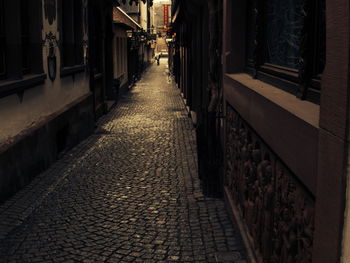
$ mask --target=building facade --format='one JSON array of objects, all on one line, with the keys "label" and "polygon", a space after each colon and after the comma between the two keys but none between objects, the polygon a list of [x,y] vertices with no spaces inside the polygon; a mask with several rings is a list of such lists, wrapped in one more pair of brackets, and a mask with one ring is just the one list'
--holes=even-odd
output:
[{"label": "building facade", "polygon": [[120,8],[136,22],[142,27],[138,30],[137,35],[133,36],[137,38],[137,46],[134,42],[133,48],[138,47],[139,65],[141,65],[141,72],[153,61],[154,55],[154,49],[153,40],[151,36],[152,32],[153,24],[153,1],[147,0],[143,1],[139,1],[138,3],[132,2],[130,6],[130,3],[120,4]]},{"label": "building facade", "polygon": [[44,170],[59,157],[61,153],[73,146],[93,132],[95,119],[105,110],[106,95],[110,87],[112,76],[109,72],[112,68],[112,64],[106,56],[112,47],[107,40],[112,34],[108,27],[112,28],[112,20],[111,13],[112,1],[76,0],[78,1],[62,0],[7,1],[3,0],[0,3],[0,115],[1,122],[0,137],[0,201],[4,200],[28,183],[34,176]]},{"label": "building facade", "polygon": [[141,26],[129,16],[119,7],[114,7],[113,13],[114,29],[113,51],[114,71],[114,82],[116,87],[117,85],[119,92],[117,93],[123,93],[128,90],[129,86],[132,86],[138,73],[138,50],[136,47],[137,41],[135,36],[133,37],[136,33],[141,30]]},{"label": "building facade", "polygon": [[175,77],[188,106],[197,129],[200,175],[208,188],[219,186],[233,215],[238,221],[251,258],[257,262],[349,262],[349,225],[348,178],[349,102],[349,3],[345,1],[300,1],[294,2],[268,1],[200,1],[173,1],[173,26],[176,34],[173,60]]},{"label": "building facade", "polygon": [[164,36],[166,32],[166,30],[163,26],[168,26],[169,23],[170,25],[171,15],[171,1],[165,0],[161,1],[159,1],[155,3],[154,4],[154,28],[156,32],[158,35],[162,35]]}]

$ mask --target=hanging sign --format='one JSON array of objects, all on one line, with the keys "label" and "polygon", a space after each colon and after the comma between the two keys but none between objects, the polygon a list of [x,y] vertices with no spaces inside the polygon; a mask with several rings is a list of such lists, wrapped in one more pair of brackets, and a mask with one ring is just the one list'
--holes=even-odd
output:
[{"label": "hanging sign", "polygon": [[165,5],[167,4],[163,5],[164,17],[164,26],[167,26],[169,22],[169,8],[168,10],[169,5]]}]

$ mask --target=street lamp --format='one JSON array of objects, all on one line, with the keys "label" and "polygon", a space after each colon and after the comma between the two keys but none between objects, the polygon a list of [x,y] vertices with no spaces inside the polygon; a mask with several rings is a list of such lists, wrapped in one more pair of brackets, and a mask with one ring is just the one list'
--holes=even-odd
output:
[{"label": "street lamp", "polygon": [[128,38],[132,38],[133,36],[133,31],[132,30],[128,30],[127,32],[127,36]]},{"label": "street lamp", "polygon": [[145,40],[145,35],[143,34],[141,34],[141,41],[144,42]]}]

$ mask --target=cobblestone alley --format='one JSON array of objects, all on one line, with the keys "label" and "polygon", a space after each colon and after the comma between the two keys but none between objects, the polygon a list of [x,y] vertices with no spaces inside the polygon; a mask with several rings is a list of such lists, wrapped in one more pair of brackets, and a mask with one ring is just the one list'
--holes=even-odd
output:
[{"label": "cobblestone alley", "polygon": [[195,131],[185,109],[179,91],[166,75],[166,60],[162,58],[160,66],[153,64],[137,84],[108,115],[104,116],[94,134],[82,143],[67,153],[47,171],[35,178],[33,182],[0,207],[0,262],[7,262],[237,262],[241,263],[246,262],[245,250],[236,226],[232,224],[222,200],[203,196],[201,192],[197,171],[197,163]]}]

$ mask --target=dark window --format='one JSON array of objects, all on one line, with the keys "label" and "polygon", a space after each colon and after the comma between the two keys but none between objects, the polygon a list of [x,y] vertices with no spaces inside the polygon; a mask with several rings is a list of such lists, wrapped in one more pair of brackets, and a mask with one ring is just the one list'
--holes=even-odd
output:
[{"label": "dark window", "polygon": [[82,0],[63,0],[62,3],[62,63],[62,67],[70,67],[75,65],[79,65],[83,64],[83,28],[82,5]]},{"label": "dark window", "polygon": [[27,74],[30,73],[30,63],[29,59],[30,53],[30,47],[31,43],[30,42],[30,37],[29,22],[30,17],[28,13],[29,11],[28,0],[21,0],[20,4],[21,6],[21,37],[22,57],[22,68],[23,74]]},{"label": "dark window", "polygon": [[5,30],[4,17],[4,0],[0,0],[0,79],[4,79],[6,76],[6,56],[5,58],[6,52],[5,53],[6,46]]},{"label": "dark window", "polygon": [[247,3],[247,47],[248,45],[246,56],[247,62],[247,66],[252,67],[254,67],[254,50],[255,32],[255,28],[256,24],[254,12],[255,8],[254,4],[254,0],[248,0]]},{"label": "dark window", "polygon": [[279,86],[303,99],[308,99],[315,102],[319,102],[320,84],[320,78],[324,68],[325,62],[325,0],[268,0],[264,1],[254,0],[247,0],[246,66],[248,71],[253,73],[255,77],[260,78],[273,84],[278,83]]},{"label": "dark window", "polygon": [[0,90],[0,98],[17,93],[31,87],[35,87],[44,82],[46,76],[43,72],[43,68],[42,49],[43,45],[42,34],[43,19],[42,14],[42,0],[0,0]]},{"label": "dark window", "polygon": [[75,65],[79,65],[83,64],[83,18],[82,1],[80,0],[75,0],[74,3],[74,37],[75,57]]},{"label": "dark window", "polygon": [[93,34],[95,48],[94,65],[94,73],[97,74],[102,72],[102,62],[103,64],[102,57],[102,51],[103,53],[102,44],[102,31],[101,33],[102,24],[100,12],[99,8],[95,8],[94,13],[94,36]]},{"label": "dark window", "polygon": [[300,55],[301,36],[303,28],[304,22],[303,8],[304,0],[271,0],[266,1],[265,10],[265,62],[273,64],[297,69]]},{"label": "dark window", "polygon": [[326,61],[326,26],[325,28],[326,22],[326,5],[325,0],[321,0],[323,1],[319,1],[318,0],[316,9],[317,14],[314,19],[315,26],[314,36],[313,37],[315,40],[316,45],[313,54],[315,62],[314,64],[313,62],[313,68],[312,72],[314,77],[318,79],[319,79],[324,69]]}]

